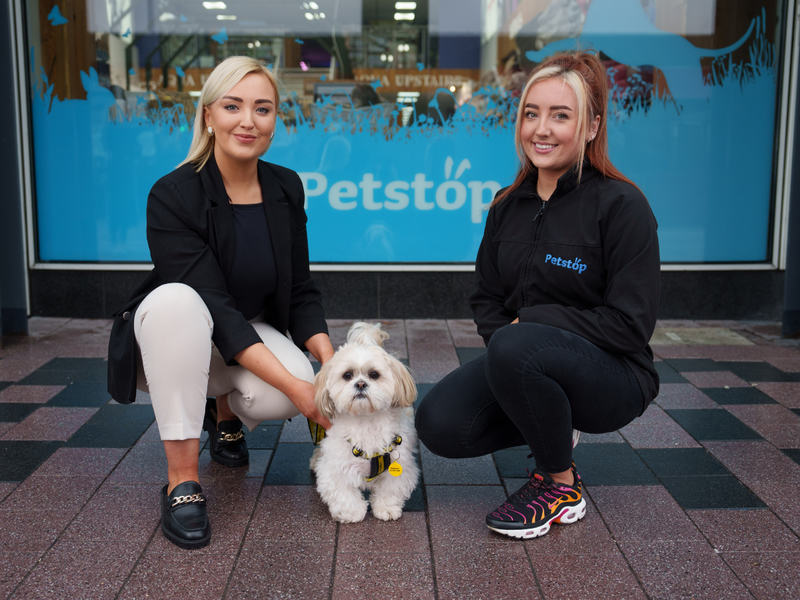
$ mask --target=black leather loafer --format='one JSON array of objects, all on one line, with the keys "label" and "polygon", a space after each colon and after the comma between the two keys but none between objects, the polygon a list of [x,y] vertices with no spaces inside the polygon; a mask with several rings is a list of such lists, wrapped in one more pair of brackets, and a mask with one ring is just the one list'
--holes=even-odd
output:
[{"label": "black leather loafer", "polygon": [[203,427],[209,434],[210,455],[213,460],[228,467],[238,467],[247,465],[249,461],[249,453],[242,428],[242,422],[238,419],[223,421],[217,425],[216,400],[208,397],[207,401]]},{"label": "black leather loafer", "polygon": [[162,531],[167,539],[178,546],[185,549],[196,549],[206,546],[210,542],[211,532],[207,512],[206,501],[199,483],[192,481],[188,481],[180,484],[174,488],[171,494],[167,494],[168,486],[162,487],[161,500],[161,525]]}]

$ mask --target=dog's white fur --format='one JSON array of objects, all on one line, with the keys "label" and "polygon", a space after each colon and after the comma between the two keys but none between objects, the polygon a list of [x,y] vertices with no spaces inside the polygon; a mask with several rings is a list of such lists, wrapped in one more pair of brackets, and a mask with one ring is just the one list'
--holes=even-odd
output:
[{"label": "dog's white fur", "polygon": [[[389,336],[377,325],[358,322],[348,332],[347,341],[322,368],[315,379],[315,402],[319,411],[331,420],[332,425],[311,458],[311,467],[316,475],[318,491],[336,521],[344,523],[363,521],[368,505],[361,490],[369,490],[373,515],[384,521],[400,519],[404,505],[417,485],[419,471],[416,463],[417,437],[413,424],[413,404],[418,394],[412,376],[403,364],[384,350],[381,343]],[[403,441],[392,453],[393,461],[402,465],[402,474],[395,476],[386,471],[370,482],[365,480],[371,470],[368,458],[353,456],[353,445],[364,451],[364,456],[368,456],[387,447],[399,433]]]}]

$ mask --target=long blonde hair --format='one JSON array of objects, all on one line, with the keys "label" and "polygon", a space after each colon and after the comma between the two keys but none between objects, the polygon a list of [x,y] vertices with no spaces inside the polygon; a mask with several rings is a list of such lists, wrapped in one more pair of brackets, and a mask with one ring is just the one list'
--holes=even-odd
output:
[{"label": "long blonde hair", "polygon": [[187,163],[193,163],[196,171],[200,171],[214,152],[214,137],[207,134],[204,115],[204,109],[212,104],[238,84],[245,76],[251,73],[260,73],[267,77],[275,91],[277,102],[279,94],[279,85],[275,74],[260,62],[253,58],[245,56],[232,56],[221,62],[211,73],[202,88],[197,104],[193,129],[192,141],[186,158],[180,163],[179,167]]},{"label": "long blonde hair", "polygon": [[[578,183],[580,183],[584,158],[588,158],[590,164],[605,177],[636,185],[614,167],[608,155],[607,104],[608,92],[606,71],[597,54],[591,51],[574,51],[553,55],[544,60],[532,73],[527,82],[521,95],[515,130],[515,147],[521,163],[516,179],[502,194],[496,197],[491,206],[500,202],[521,185],[532,173],[536,172],[536,168],[526,154],[521,139],[521,130],[525,109],[525,100],[530,89],[535,83],[552,78],[560,78],[572,89],[576,96],[578,117],[576,131],[576,141],[580,141],[577,165],[578,171]],[[590,124],[599,114],[600,120],[597,133],[589,143],[583,142],[586,138]]]}]

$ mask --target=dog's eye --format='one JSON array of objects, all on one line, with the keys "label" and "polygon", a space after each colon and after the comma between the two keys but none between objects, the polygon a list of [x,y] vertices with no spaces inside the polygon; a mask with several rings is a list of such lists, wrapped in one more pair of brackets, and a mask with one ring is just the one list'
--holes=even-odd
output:
[{"label": "dog's eye", "polygon": [[380,374],[376,371],[371,371],[369,374],[370,379],[377,380],[380,376]]},{"label": "dog's eye", "polygon": [[352,379],[353,375],[351,372],[345,372],[343,375],[343,379],[346,381],[350,381]]}]

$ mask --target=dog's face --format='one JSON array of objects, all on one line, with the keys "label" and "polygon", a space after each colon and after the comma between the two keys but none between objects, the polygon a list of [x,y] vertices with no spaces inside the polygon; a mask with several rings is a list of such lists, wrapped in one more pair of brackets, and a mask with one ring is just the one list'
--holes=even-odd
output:
[{"label": "dog's face", "polygon": [[387,410],[392,407],[403,407],[412,405],[416,397],[416,388],[410,374],[403,364],[376,345],[348,345],[343,346],[322,368],[315,381],[316,389],[315,402],[320,412],[329,418],[336,414],[349,414],[355,416]]}]

